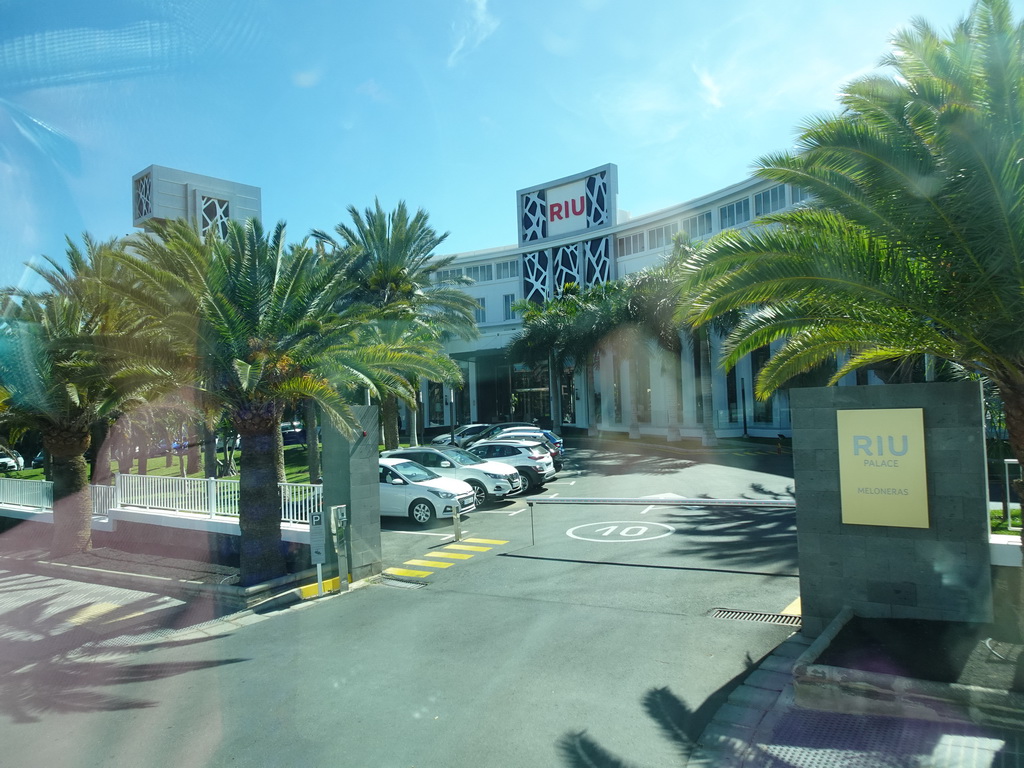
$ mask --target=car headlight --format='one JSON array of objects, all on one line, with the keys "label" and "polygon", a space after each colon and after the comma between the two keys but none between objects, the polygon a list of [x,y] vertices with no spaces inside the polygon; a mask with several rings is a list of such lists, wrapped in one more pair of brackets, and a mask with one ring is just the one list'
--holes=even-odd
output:
[{"label": "car headlight", "polygon": [[499,480],[505,479],[505,475],[501,474],[488,472],[483,472],[486,476],[492,479]]},{"label": "car headlight", "polygon": [[456,494],[450,492],[438,490],[431,489],[431,492],[440,498],[445,499],[452,499],[456,497]]}]

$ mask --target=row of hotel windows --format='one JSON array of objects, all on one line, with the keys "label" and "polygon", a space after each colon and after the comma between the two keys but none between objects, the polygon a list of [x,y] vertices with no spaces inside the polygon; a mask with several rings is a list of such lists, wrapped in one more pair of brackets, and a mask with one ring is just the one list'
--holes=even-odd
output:
[{"label": "row of hotel windows", "polygon": [[[673,236],[681,231],[691,238],[703,238],[713,233],[713,219],[711,210],[683,219],[681,223],[674,223],[618,238],[618,256],[626,256],[671,245]],[[779,211],[787,205],[786,185],[778,185],[753,196],[753,218]],[[719,207],[719,229],[723,230],[735,227],[751,220],[750,198],[746,197]],[[789,186],[791,203],[795,205],[808,199],[810,194],[798,187]]]},{"label": "row of hotel windows", "polygon": [[495,264],[486,264],[439,270],[436,278],[437,282],[441,283],[464,275],[477,283],[494,280],[495,272],[498,280],[519,277],[519,261],[517,259],[499,262]]},{"label": "row of hotel windows", "polygon": [[[503,302],[503,321],[510,321],[516,318],[516,314],[513,310],[512,307],[516,300],[516,294],[504,294],[502,298]],[[487,322],[486,311],[486,297],[480,297],[476,299],[479,305],[475,311],[475,320],[477,324],[482,324]]]}]

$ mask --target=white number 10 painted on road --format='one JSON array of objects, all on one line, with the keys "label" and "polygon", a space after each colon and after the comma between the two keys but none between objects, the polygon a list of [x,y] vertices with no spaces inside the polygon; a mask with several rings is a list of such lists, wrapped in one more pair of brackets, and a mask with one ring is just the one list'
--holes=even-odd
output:
[{"label": "white number 10 painted on road", "polygon": [[[629,526],[619,531],[619,535],[627,537],[643,536],[648,530],[648,526]],[[609,526],[605,528],[599,528],[596,532],[604,536],[609,536],[613,534],[618,530],[618,526]]]},{"label": "white number 10 painted on road", "polygon": [[609,522],[592,523],[574,527],[566,532],[569,537],[584,541],[605,542],[641,541],[661,538],[675,532],[675,528],[667,524],[650,522],[641,523],[637,521],[607,521]]}]

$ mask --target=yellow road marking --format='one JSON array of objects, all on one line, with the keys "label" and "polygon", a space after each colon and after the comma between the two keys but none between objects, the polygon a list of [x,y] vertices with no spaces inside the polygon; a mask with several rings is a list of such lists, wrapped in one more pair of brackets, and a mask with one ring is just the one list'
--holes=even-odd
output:
[{"label": "yellow road marking", "polygon": [[[300,589],[300,593],[301,599],[308,599],[318,595],[317,583],[309,585],[303,585]],[[324,580],[323,587],[325,593],[339,591],[340,589],[340,577],[333,578]]]},{"label": "yellow road marking", "polygon": [[384,574],[409,577],[423,577],[432,575],[433,571],[426,571],[398,568],[389,568],[384,570]]},{"label": "yellow road marking", "polygon": [[493,547],[478,546],[455,544],[447,545],[449,549],[466,550],[466,551],[481,552],[489,551]]},{"label": "yellow road marking", "polygon": [[795,615],[799,616],[802,615],[801,598],[798,597],[784,609],[781,612],[782,615]]},{"label": "yellow road marking", "polygon": [[501,545],[509,542],[504,540],[499,540],[479,538],[467,538],[462,541],[473,543]]},{"label": "yellow road marking", "polygon": [[101,603],[95,603],[81,608],[68,618],[67,622],[71,624],[80,625],[99,620],[122,606],[114,603],[103,602]]},{"label": "yellow road marking", "polygon": [[417,559],[413,559],[405,562],[405,564],[439,568],[447,568],[455,563]]},{"label": "yellow road marking", "polygon": [[471,558],[474,556],[469,554],[440,551],[434,551],[431,555],[431,557],[443,557],[462,560]]}]

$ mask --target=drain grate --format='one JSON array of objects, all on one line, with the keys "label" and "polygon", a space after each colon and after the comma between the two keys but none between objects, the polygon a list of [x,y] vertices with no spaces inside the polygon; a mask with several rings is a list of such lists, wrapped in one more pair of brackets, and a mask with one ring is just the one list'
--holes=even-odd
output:
[{"label": "drain grate", "polygon": [[387,586],[411,589],[417,589],[427,586],[426,582],[415,581],[388,575],[390,576],[378,576],[367,580],[372,583]]},{"label": "drain grate", "polygon": [[709,614],[713,618],[775,624],[786,626],[801,626],[801,617],[797,615],[755,612],[716,608]]}]

